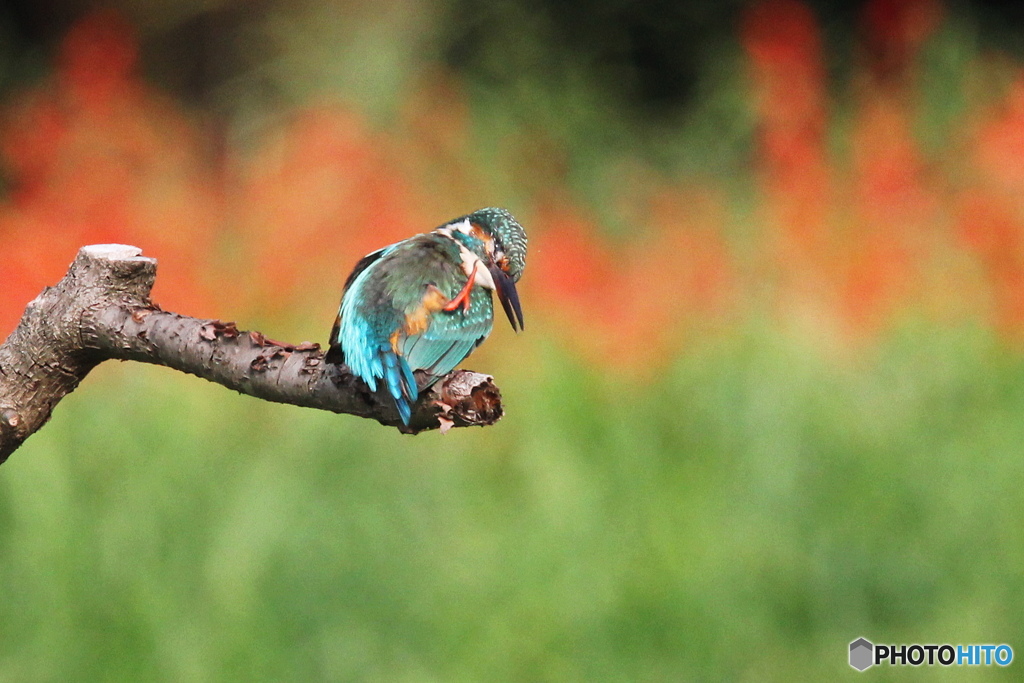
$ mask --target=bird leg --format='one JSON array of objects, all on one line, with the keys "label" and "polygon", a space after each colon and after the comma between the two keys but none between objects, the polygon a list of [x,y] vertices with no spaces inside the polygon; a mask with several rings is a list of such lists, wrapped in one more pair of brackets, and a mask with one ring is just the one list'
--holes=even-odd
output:
[{"label": "bird leg", "polygon": [[460,292],[443,307],[443,311],[450,312],[457,310],[462,305],[464,313],[468,313],[470,308],[470,292],[475,281],[479,260],[475,261],[467,282]]}]

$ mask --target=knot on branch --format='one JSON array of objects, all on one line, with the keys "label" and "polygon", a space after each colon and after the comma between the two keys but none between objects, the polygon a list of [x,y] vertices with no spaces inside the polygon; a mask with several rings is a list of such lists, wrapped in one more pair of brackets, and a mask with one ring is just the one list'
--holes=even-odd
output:
[{"label": "knot on branch", "polygon": [[[492,376],[470,371],[455,371],[432,386],[421,401],[428,407],[432,420],[427,428],[433,428],[439,426],[442,433],[446,433],[451,427],[484,426],[493,424],[504,416],[500,390],[494,385]],[[425,428],[414,422],[407,428],[401,428],[405,433],[417,433]]]},{"label": "knot on branch", "polygon": [[8,408],[0,411],[0,431],[7,432],[15,436],[20,434],[24,427],[24,420],[19,413],[12,409]]}]

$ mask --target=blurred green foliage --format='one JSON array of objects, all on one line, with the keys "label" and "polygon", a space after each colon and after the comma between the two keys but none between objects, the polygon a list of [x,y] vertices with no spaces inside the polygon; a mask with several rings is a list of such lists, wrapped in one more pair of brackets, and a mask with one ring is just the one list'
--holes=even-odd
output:
[{"label": "blurred green foliage", "polygon": [[[827,363],[789,339],[753,331],[680,359],[661,379],[644,386],[624,385],[551,354],[536,378],[504,374],[508,417],[495,428],[404,437],[369,422],[254,401],[166,370],[130,365],[105,367],[59,406],[53,421],[0,469],[0,681],[91,680],[373,680],[406,681],[825,680],[847,671],[846,643],[863,634],[876,642],[1022,642],[1021,601],[1024,362],[983,332],[908,329],[862,359]],[[957,670],[957,678],[1005,675],[1000,669]]]}]

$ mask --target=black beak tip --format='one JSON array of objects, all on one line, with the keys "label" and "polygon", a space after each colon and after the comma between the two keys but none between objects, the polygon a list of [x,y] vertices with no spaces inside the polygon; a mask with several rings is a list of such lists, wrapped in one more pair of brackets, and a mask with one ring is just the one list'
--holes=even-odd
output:
[{"label": "black beak tip", "polygon": [[524,318],[517,290],[514,282],[505,272],[495,265],[491,267],[492,278],[495,283],[498,297],[514,331],[519,332],[524,329]]}]

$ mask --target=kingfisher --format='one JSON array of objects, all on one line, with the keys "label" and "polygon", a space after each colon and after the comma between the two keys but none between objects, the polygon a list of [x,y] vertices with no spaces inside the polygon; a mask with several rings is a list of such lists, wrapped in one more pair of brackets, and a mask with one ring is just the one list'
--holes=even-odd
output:
[{"label": "kingfisher", "polygon": [[[345,282],[340,308],[331,333],[327,362],[344,363],[375,392],[381,383],[394,400],[403,423],[409,425],[412,408],[420,392],[451,371],[488,337],[493,328],[494,312],[491,292],[495,292],[514,331],[522,331],[524,320],[516,285],[525,267],[527,239],[524,229],[508,210],[500,208],[485,208],[453,220],[427,233],[419,234],[373,252],[359,260]],[[420,371],[421,380],[418,385],[415,372]]]}]

